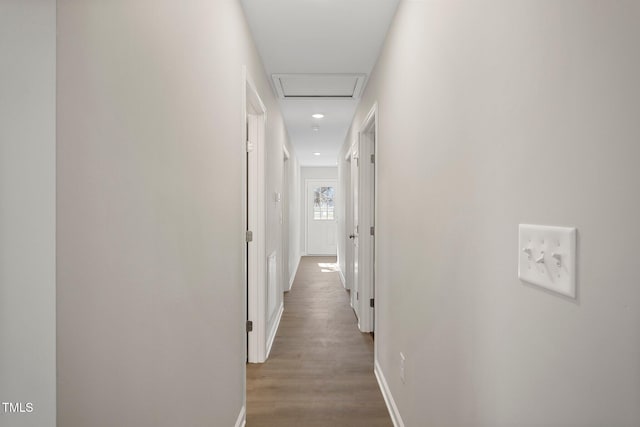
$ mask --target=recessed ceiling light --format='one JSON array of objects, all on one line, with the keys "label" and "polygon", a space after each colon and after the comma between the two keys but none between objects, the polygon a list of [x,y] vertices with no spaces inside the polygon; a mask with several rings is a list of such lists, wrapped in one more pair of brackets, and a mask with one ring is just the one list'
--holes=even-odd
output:
[{"label": "recessed ceiling light", "polygon": [[324,118],[324,114],[318,113],[314,114],[313,113],[312,117],[318,119]]},{"label": "recessed ceiling light", "polygon": [[313,155],[318,156],[320,156],[322,154],[318,152],[314,152]]}]

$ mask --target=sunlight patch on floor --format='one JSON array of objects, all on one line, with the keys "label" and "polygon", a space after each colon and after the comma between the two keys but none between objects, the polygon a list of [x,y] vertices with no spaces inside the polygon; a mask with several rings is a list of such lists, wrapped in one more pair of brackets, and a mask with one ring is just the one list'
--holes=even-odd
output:
[{"label": "sunlight patch on floor", "polygon": [[339,267],[337,263],[318,263],[318,266],[321,268],[321,272],[325,273],[330,272],[337,272],[339,271]]}]

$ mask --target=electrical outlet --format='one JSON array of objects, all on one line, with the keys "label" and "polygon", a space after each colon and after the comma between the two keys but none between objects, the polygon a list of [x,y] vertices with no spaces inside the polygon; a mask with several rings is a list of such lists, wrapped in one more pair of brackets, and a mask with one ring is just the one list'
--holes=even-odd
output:
[{"label": "electrical outlet", "polygon": [[406,360],[405,356],[401,351],[400,356],[400,378],[403,384],[406,382],[405,375],[405,362]]}]

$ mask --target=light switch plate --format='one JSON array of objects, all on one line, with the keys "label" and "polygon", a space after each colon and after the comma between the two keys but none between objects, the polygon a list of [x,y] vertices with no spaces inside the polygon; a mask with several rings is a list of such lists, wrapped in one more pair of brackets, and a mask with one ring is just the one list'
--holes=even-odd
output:
[{"label": "light switch plate", "polygon": [[576,298],[576,228],[521,224],[519,224],[519,258],[518,275],[519,279],[572,298]]}]

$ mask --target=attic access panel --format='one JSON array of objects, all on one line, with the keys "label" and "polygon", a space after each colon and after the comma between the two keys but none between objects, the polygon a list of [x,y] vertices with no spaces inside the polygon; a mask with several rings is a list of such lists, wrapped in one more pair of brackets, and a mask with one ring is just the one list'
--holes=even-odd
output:
[{"label": "attic access panel", "polygon": [[277,94],[282,99],[359,99],[363,88],[366,74],[273,74],[272,77]]}]

